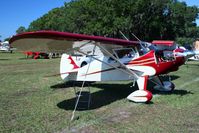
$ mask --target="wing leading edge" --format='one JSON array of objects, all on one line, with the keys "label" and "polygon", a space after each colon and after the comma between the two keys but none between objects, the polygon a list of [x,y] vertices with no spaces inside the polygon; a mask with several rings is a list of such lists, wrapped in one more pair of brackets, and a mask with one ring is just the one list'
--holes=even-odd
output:
[{"label": "wing leading edge", "polygon": [[[108,38],[99,36],[94,36],[79,34],[70,33],[66,32],[50,31],[39,31],[35,32],[28,32],[16,35],[11,38],[9,42],[11,45],[21,51],[35,51],[54,52],[65,52],[76,47],[81,47],[81,45],[93,44],[94,45],[97,43],[104,46],[108,49],[112,49],[112,47],[119,47],[117,46],[123,47],[132,46],[136,46],[140,43],[136,41],[129,41],[121,39]],[[79,45],[76,44],[81,44]]]}]

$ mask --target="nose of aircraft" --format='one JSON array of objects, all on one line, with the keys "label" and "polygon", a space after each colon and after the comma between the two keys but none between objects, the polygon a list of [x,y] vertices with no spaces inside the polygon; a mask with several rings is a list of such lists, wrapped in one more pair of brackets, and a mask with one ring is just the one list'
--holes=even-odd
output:
[{"label": "nose of aircraft", "polygon": [[179,67],[180,66],[184,64],[185,64],[186,58],[183,56],[180,56],[176,57],[176,59],[171,67],[169,71],[172,72],[173,71],[177,71]]},{"label": "nose of aircraft", "polygon": [[185,56],[178,56],[180,57],[176,57],[175,65],[178,66],[179,66],[184,64],[186,60]]}]

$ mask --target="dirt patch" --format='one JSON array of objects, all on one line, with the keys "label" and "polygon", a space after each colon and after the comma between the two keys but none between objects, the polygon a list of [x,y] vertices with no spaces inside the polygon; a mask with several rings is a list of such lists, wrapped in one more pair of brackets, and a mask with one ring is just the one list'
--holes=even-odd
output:
[{"label": "dirt patch", "polygon": [[86,127],[79,130],[73,129],[71,129],[71,133],[98,133],[100,132],[96,131],[97,130],[90,126],[88,127]]},{"label": "dirt patch", "polygon": [[114,112],[114,114],[103,119],[105,122],[113,124],[111,123],[118,123],[124,120],[129,118],[132,114],[133,113],[124,110],[119,112]]}]

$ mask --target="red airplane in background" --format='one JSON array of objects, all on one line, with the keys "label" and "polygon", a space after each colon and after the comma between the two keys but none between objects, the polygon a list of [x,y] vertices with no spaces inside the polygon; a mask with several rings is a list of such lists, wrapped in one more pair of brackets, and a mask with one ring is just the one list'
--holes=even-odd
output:
[{"label": "red airplane in background", "polygon": [[48,59],[49,58],[47,53],[43,52],[38,52],[28,51],[24,51],[26,52],[22,52],[26,55],[26,58],[32,57],[30,58],[37,59],[41,58]]},{"label": "red airplane in background", "polygon": [[174,54],[168,55],[159,53],[154,50],[150,50],[145,46],[145,42],[136,41],[132,41],[120,39],[108,38],[104,37],[70,33],[66,32],[48,31],[39,31],[35,32],[29,32],[20,34],[15,36],[10,39],[10,44],[15,47],[19,50],[28,51],[63,52],[68,53],[62,55],[60,63],[60,72],[61,78],[65,81],[112,81],[127,80],[136,81],[138,85],[138,89],[130,94],[127,98],[128,99],[135,102],[149,102],[152,98],[152,93],[147,90],[147,84],[149,80],[156,84],[153,88],[162,91],[172,91],[175,86],[171,81],[163,81],[158,77],[163,74],[167,74],[172,71],[176,71],[185,61],[185,58],[182,56],[174,56]]}]

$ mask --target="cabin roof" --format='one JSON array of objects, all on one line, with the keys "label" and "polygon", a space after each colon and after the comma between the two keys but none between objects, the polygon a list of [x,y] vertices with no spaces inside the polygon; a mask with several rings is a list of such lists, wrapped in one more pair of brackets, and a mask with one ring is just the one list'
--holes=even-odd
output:
[{"label": "cabin roof", "polygon": [[174,41],[166,40],[155,40],[151,42],[153,43],[151,44],[162,45],[168,46],[172,46],[176,43]]}]

